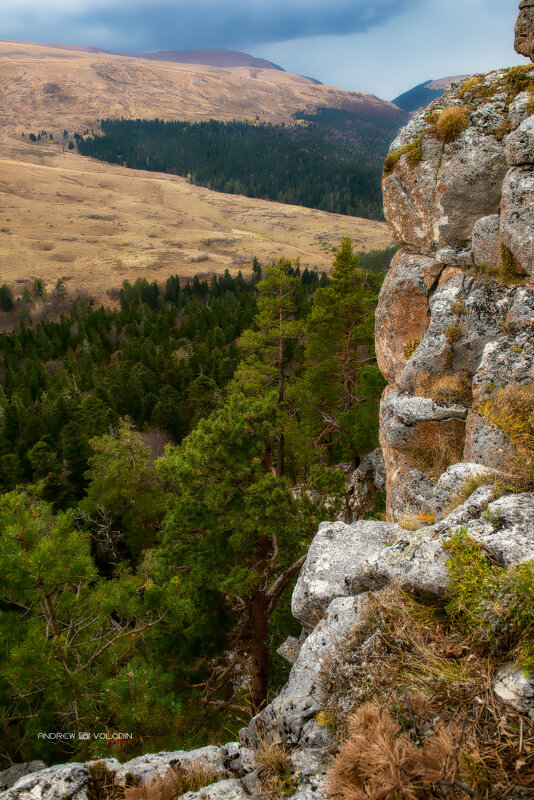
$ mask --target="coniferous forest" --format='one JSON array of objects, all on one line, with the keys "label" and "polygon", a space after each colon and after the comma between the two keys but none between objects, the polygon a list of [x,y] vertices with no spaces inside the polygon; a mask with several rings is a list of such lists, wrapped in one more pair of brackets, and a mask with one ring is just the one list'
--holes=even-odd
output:
[{"label": "coniferous forest", "polygon": [[194,183],[214,190],[315,208],[325,211],[382,220],[381,179],[383,162],[389,144],[396,134],[398,121],[371,117],[363,118],[353,112],[324,108],[313,114],[299,113],[294,125],[278,125],[213,120],[195,123],[179,121],[145,120],[101,120],[102,135],[76,137],[79,153],[131,168],[170,173],[187,177]]},{"label": "coniferous forest", "polygon": [[31,324],[25,316],[12,332],[0,336],[2,383],[0,399],[0,479],[6,491],[0,498],[0,739],[12,761],[41,757],[50,762],[110,754],[108,743],[97,741],[39,742],[37,731],[128,730],[134,737],[119,757],[207,742],[223,729],[236,729],[245,714],[260,707],[284,680],[285,670],[275,651],[295,625],[289,614],[289,595],[319,520],[344,513],[345,474],[332,465],[354,463],[377,445],[379,399],[384,383],[375,362],[373,338],[374,310],[383,275],[360,269],[349,239],[342,240],[329,278],[283,259],[263,270],[256,260],[251,278],[223,276],[183,283],[174,275],[162,287],[142,279],[122,285],[119,309],[96,308],[82,300],[59,319]]}]

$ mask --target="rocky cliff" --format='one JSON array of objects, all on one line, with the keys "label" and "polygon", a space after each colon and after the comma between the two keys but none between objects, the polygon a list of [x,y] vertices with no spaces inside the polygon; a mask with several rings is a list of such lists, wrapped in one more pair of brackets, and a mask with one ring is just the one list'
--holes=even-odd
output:
[{"label": "rocky cliff", "polygon": [[[239,800],[293,792],[296,800],[439,797],[534,798],[534,681],[518,665],[518,652],[511,647],[498,650],[477,648],[467,629],[463,640],[441,616],[452,606],[440,606],[451,587],[450,554],[463,541],[465,563],[477,566],[472,580],[487,593],[477,607],[478,621],[498,637],[514,603],[524,602],[523,618],[532,612],[532,596],[521,595],[534,557],[534,383],[534,71],[530,65],[473,77],[450,86],[444,96],[416,115],[394,141],[386,161],[383,187],[386,218],[400,248],[382,289],[376,320],[376,342],[380,367],[388,382],[381,406],[381,434],[387,493],[387,521],[323,522],[313,542],[292,597],[292,612],[302,625],[302,635],[285,643],[281,651],[292,664],[289,680],[279,695],[240,732],[240,742],[193,751],[147,755],[122,765],[115,761],[60,766],[13,777],[0,800],[83,800],[124,796],[125,786],[141,786],[134,800],[152,796],[146,787],[161,779],[194,763],[219,780],[197,791],[183,794],[188,800]],[[534,0],[522,0],[516,34],[517,51],[532,57]],[[353,480],[353,509],[363,507],[371,483],[381,480],[377,453]],[[471,600],[468,591],[450,613],[461,615]],[[340,739],[345,739],[331,777],[324,783]],[[395,775],[385,762],[384,753],[395,754]],[[377,706],[389,707],[397,722]],[[269,768],[279,782],[269,783]]]}]

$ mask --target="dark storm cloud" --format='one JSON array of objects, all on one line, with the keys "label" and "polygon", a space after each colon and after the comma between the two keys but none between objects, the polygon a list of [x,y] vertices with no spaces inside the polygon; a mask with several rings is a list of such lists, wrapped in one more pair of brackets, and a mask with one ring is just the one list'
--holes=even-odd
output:
[{"label": "dark storm cloud", "polygon": [[[115,47],[144,49],[211,48],[230,48],[269,42],[277,42],[322,35],[340,35],[366,31],[419,4],[422,0],[273,0],[163,0],[153,2],[125,2],[121,0],[102,1],[83,5],[68,5],[58,0],[52,1],[40,22],[41,31],[46,33],[47,40],[63,41],[76,39],[78,43],[90,43],[99,46],[110,47],[113,41]],[[30,11],[32,0],[23,0],[26,12]],[[27,30],[32,27],[31,14],[27,15]],[[36,9],[43,9],[42,3],[35,2]],[[43,40],[43,35],[30,38]],[[9,19],[3,19],[9,29]],[[14,0],[7,0],[8,8]]]}]

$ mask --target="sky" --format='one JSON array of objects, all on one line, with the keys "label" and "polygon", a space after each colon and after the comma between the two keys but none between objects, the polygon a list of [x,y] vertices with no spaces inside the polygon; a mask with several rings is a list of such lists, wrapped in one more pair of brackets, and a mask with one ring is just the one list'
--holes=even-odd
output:
[{"label": "sky", "polygon": [[0,0],[0,38],[63,44],[88,45],[110,50],[147,52],[159,50],[215,48],[240,50],[273,61],[287,70],[312,77],[344,89],[368,92],[390,99],[424,81],[452,75],[480,72],[524,62],[513,50],[513,26],[517,16],[518,0]]}]

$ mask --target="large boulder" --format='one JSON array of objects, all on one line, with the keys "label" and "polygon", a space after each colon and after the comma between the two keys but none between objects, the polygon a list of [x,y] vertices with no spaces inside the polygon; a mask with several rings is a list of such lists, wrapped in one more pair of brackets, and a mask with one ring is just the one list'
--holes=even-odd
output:
[{"label": "large boulder", "polygon": [[321,747],[327,745],[329,740],[326,731],[320,729],[314,719],[321,706],[321,670],[326,664],[334,644],[343,640],[358,622],[361,606],[361,596],[356,597],[339,597],[331,602],[325,615],[302,645],[298,658],[291,670],[288,681],[273,702],[253,718],[249,726],[240,731],[240,739],[246,746],[253,747],[264,737],[278,738],[293,746],[299,744],[308,747]]},{"label": "large boulder", "polygon": [[390,384],[397,384],[408,360],[427,329],[430,319],[429,296],[435,287],[443,266],[433,258],[405,252],[401,250],[395,255],[382,287],[375,317],[375,333],[377,360],[380,370]]},{"label": "large boulder", "polygon": [[519,7],[520,11],[515,27],[515,48],[516,52],[529,58],[534,62],[534,0],[521,0]]},{"label": "large boulder", "polygon": [[524,272],[530,275],[534,275],[534,172],[530,166],[513,167],[507,173],[502,187],[501,234],[504,243],[509,249]]},{"label": "large boulder", "polygon": [[[409,251],[429,255],[445,249],[452,254],[466,250],[465,243],[469,241],[474,223],[479,218],[498,213],[502,183],[506,170],[503,141],[496,133],[507,125],[506,95],[500,91],[503,72],[494,72],[485,77],[488,97],[465,110],[461,84],[452,84],[444,96],[416,114],[391,145],[387,164],[396,158],[396,164],[386,171],[383,181],[384,212],[392,234],[399,245]],[[456,107],[458,115],[465,114],[467,127],[459,131],[453,141],[441,141],[436,137],[429,113],[436,116],[446,109]],[[460,260],[448,259],[447,263],[465,264],[466,252]]]},{"label": "large boulder", "polygon": [[32,773],[44,770],[48,766],[42,761],[36,760],[33,761],[16,764],[5,770],[0,772],[0,791],[3,791],[14,786],[17,781],[23,777]]},{"label": "large boulder", "polygon": [[0,794],[1,800],[88,800],[87,789],[89,778],[89,766],[79,763],[71,763],[52,767],[26,775],[19,779],[13,787]]},{"label": "large boulder", "polygon": [[385,580],[394,580],[407,589],[435,595],[444,594],[448,584],[448,574],[446,564],[448,557],[442,545],[454,534],[465,528],[470,537],[481,543],[497,563],[504,567],[515,566],[526,561],[534,560],[534,493],[504,496],[490,503],[494,489],[488,485],[477,490],[467,502],[436,524],[413,532],[403,531],[401,536],[379,554],[369,558],[366,565],[368,585],[378,585]]},{"label": "large boulder", "polygon": [[509,166],[521,166],[534,164],[534,116],[531,116],[522,122],[517,130],[510,134],[506,139],[505,150],[507,162]]},{"label": "large boulder", "polygon": [[294,589],[292,599],[292,615],[305,626],[314,627],[321,619],[333,599],[339,597],[357,594],[365,589],[360,582],[362,566],[370,555],[381,552],[387,541],[397,535],[397,526],[389,523],[361,520],[349,525],[342,522],[322,523],[310,546],[307,556]]},{"label": "large boulder", "polygon": [[186,770],[193,765],[197,768],[200,764],[207,772],[215,774],[223,773],[225,769],[225,755],[218,746],[207,746],[189,751],[166,751],[154,754],[146,754],[135,758],[120,765],[116,773],[115,781],[119,785],[127,785],[133,783],[145,784],[154,778],[163,776],[172,768],[179,767]]}]

